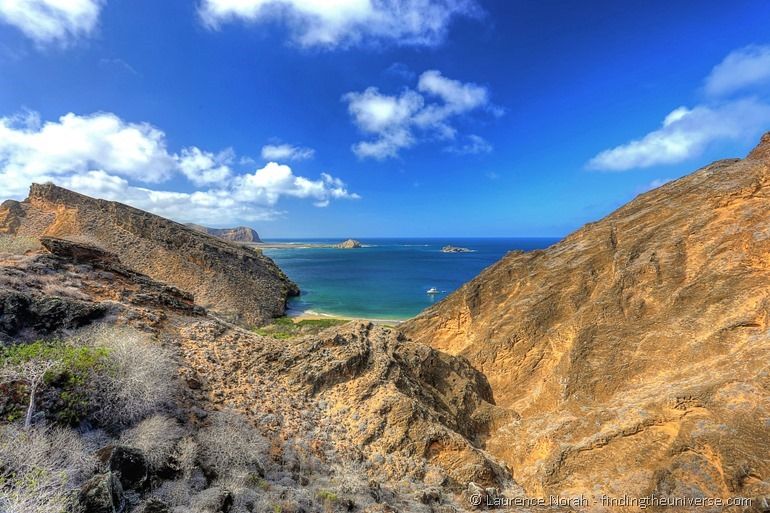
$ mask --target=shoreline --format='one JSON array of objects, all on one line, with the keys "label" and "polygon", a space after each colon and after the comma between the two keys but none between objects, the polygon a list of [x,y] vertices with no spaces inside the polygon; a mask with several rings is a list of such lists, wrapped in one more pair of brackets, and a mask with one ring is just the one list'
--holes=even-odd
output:
[{"label": "shoreline", "polygon": [[287,310],[285,314],[286,317],[291,319],[295,322],[299,322],[305,320],[322,320],[337,319],[345,321],[356,321],[369,322],[381,325],[397,325],[406,321],[408,319],[387,319],[371,318],[355,316],[340,315],[320,312],[309,310],[305,311]]}]

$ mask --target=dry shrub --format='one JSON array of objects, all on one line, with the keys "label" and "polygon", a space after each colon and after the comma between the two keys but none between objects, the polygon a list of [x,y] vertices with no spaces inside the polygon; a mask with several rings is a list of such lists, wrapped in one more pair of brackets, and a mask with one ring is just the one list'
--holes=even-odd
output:
[{"label": "dry shrub", "polygon": [[198,456],[198,445],[194,438],[190,436],[188,436],[179,441],[175,449],[174,457],[176,468],[182,474],[185,479],[189,479],[192,475],[193,471],[196,467]]},{"label": "dry shrub", "polygon": [[76,338],[77,342],[107,349],[108,364],[105,370],[94,377],[93,390],[94,415],[97,421],[106,426],[127,426],[158,412],[171,403],[176,391],[177,365],[170,352],[153,342],[150,336],[131,328],[111,326],[102,324],[83,331]]},{"label": "dry shrub", "polygon": [[244,417],[234,412],[217,412],[212,417],[210,425],[199,431],[197,437],[202,463],[217,474],[220,480],[237,481],[242,485],[249,485],[248,481],[255,481],[264,474],[263,467],[264,457],[269,448],[269,444]]},{"label": "dry shrub", "polygon": [[33,237],[14,235],[0,235],[0,254],[5,255],[23,255],[30,251],[36,251],[42,248],[39,239]]},{"label": "dry shrub", "polygon": [[72,286],[63,284],[51,283],[47,283],[43,285],[42,291],[45,295],[66,298],[71,298],[79,300],[88,300],[89,296]]},{"label": "dry shrub", "polygon": [[163,415],[158,414],[141,421],[138,425],[122,433],[121,442],[127,445],[141,450],[151,468],[157,470],[167,464],[175,451],[177,443],[185,432],[176,421]]},{"label": "dry shrub", "polygon": [[77,488],[95,470],[95,462],[76,433],[72,430],[35,428],[25,430],[16,425],[0,426],[0,510],[4,513],[54,513],[71,511],[75,504]]}]

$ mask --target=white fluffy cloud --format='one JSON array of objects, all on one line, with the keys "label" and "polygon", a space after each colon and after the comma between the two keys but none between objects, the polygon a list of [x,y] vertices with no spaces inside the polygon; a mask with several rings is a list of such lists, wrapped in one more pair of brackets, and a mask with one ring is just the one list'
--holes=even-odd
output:
[{"label": "white fluffy cloud", "polygon": [[770,126],[770,105],[754,99],[742,99],[717,106],[709,106],[701,105],[691,109],[684,107],[677,108],[668,115],[659,129],[649,133],[642,138],[601,152],[589,161],[589,168],[601,170],[618,171],[677,163],[702,153],[710,143],[723,140],[745,140],[756,136],[758,132]]},{"label": "white fluffy cloud", "polygon": [[224,23],[237,20],[252,22],[274,19],[282,20],[288,28],[291,40],[303,46],[333,46],[386,41],[404,45],[433,45],[442,41],[453,18],[463,16],[478,16],[481,12],[475,0],[202,0],[199,9],[199,14],[206,25],[212,28],[218,28]]},{"label": "white fluffy cloud", "polygon": [[770,46],[760,46],[752,45],[747,47],[731,52],[724,60],[713,68],[705,83],[705,90],[707,94],[714,96],[722,96],[756,86],[770,84]]},{"label": "white fluffy cloud", "polygon": [[[733,52],[714,68],[705,81],[705,90],[709,100],[691,108],[682,106],[669,113],[664,119],[660,127],[640,138],[601,152],[588,161],[588,168],[597,170],[618,171],[678,163],[702,154],[709,145],[721,141],[751,141],[770,126],[770,103],[767,88],[761,87],[770,82],[770,47],[751,46]],[[744,94],[735,96],[739,91]]]},{"label": "white fluffy cloud", "polygon": [[298,161],[307,160],[313,158],[316,152],[311,148],[295,146],[288,144],[270,144],[262,147],[261,151],[261,155],[264,160],[287,161]]},{"label": "white fluffy cloud", "polygon": [[[315,180],[294,174],[290,167],[271,162],[252,173],[237,173],[232,167],[237,158],[232,149],[213,154],[193,146],[182,149],[178,154],[168,152],[163,131],[145,123],[127,123],[112,113],[102,113],[85,116],[66,114],[57,121],[42,123],[37,115],[28,113],[22,116],[0,118],[0,198],[24,198],[31,182],[53,182],[89,195],[125,202],[137,207],[178,220],[220,224],[237,220],[250,221],[274,217],[277,212],[274,207],[283,196],[312,200],[316,206],[326,206],[334,199],[357,199],[359,195],[349,192],[342,181],[325,173]],[[145,185],[172,181],[186,180],[198,190],[182,192],[149,188]]]},{"label": "white fluffy cloud", "polygon": [[0,0],[0,20],[16,27],[27,36],[39,44],[58,43],[65,44],[76,38],[89,35],[95,30],[104,1],[100,0]]},{"label": "white fluffy cloud", "polygon": [[358,157],[383,159],[397,157],[400,150],[412,146],[418,142],[418,133],[446,139],[455,137],[456,129],[449,123],[453,117],[484,108],[490,108],[488,89],[472,83],[464,83],[444,77],[439,71],[431,70],[421,74],[416,90],[407,89],[397,96],[384,94],[374,87],[370,87],[362,92],[352,92],[343,96],[343,101],[348,102],[348,110],[356,126],[364,133],[375,136],[375,140],[363,141],[354,145],[353,150]]}]

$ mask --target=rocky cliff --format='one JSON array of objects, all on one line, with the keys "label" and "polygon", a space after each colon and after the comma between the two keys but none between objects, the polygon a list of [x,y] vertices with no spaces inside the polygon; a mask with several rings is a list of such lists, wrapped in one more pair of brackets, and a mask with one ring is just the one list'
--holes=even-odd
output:
[{"label": "rocky cliff", "polygon": [[[104,460],[80,487],[79,500],[85,512],[117,511],[108,505],[131,503],[134,512],[169,511],[181,500],[196,504],[210,495],[229,497],[230,506],[200,507],[194,511],[278,511],[392,513],[459,513],[467,504],[461,493],[470,481],[491,487],[512,485],[508,471],[482,448],[492,427],[510,421],[512,412],[495,405],[487,379],[461,357],[452,356],[406,339],[396,330],[367,323],[353,322],[299,338],[281,339],[261,335],[212,316],[193,302],[193,296],[125,267],[122,256],[87,243],[43,236],[40,249],[0,256],[0,345],[38,340],[65,340],[82,327],[95,328],[94,334],[121,333],[126,326],[140,331],[174,357],[174,368],[161,379],[171,387],[181,377],[170,408],[174,418],[163,431],[156,426],[139,445],[126,446],[126,433],[113,433],[115,440],[95,437],[96,455]],[[201,437],[222,414],[245,419],[259,434],[259,449],[266,451],[257,473],[241,480],[223,481],[200,454],[190,456],[198,474],[186,481],[175,452],[159,453],[170,461],[168,467],[147,468],[146,459],[158,458],[157,443],[181,429],[192,437]],[[54,387],[40,404],[40,417],[54,423],[63,403]],[[238,431],[224,431],[216,440],[226,451],[222,457],[258,448],[238,445]],[[13,396],[0,396],[0,432],[8,426],[4,417],[18,406]],[[130,455],[129,462],[112,462],[115,450]],[[128,474],[141,476],[140,485],[127,478]],[[113,476],[118,476],[121,486],[109,484]]]},{"label": "rocky cliff", "polygon": [[261,239],[256,231],[250,228],[242,226],[231,228],[222,228],[224,229],[211,228],[191,223],[189,223],[184,225],[196,231],[217,237],[232,242],[239,242],[260,243]]},{"label": "rocky cliff", "polygon": [[770,491],[770,283],[770,133],[744,160],[722,160],[642,195],[597,223],[589,224],[548,249],[529,253],[513,252],[454,293],[403,326],[408,337],[465,358],[488,378],[497,405],[515,411],[518,416],[490,433],[485,448],[510,466],[514,478],[531,495],[549,494],[697,496],[764,496]]},{"label": "rocky cliff", "polygon": [[123,264],[136,271],[194,294],[196,303],[222,315],[248,323],[259,323],[283,313],[287,297],[298,294],[298,289],[270,259],[249,249],[203,234],[161,217],[115,202],[95,199],[49,184],[42,185],[32,184],[29,197],[23,202],[5,201],[0,208],[0,234],[15,234],[25,236],[53,236],[88,243],[120,255]]}]

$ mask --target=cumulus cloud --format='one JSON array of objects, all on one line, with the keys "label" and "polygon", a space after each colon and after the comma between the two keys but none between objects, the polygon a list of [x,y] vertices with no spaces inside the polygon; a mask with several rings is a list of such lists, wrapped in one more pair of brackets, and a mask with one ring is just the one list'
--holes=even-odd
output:
[{"label": "cumulus cloud", "polygon": [[[665,117],[659,128],[637,139],[603,151],[592,158],[587,165],[589,169],[617,171],[679,163],[702,154],[709,145],[723,141],[747,142],[754,139],[770,126],[770,103],[767,89],[760,87],[770,81],[770,52],[767,47],[750,46],[733,52],[714,68],[706,80],[705,90],[708,97],[706,101],[691,108],[683,106],[676,108]],[[732,94],[741,91],[740,96]]]},{"label": "cumulus cloud", "polygon": [[77,38],[90,35],[95,30],[104,1],[96,0],[0,0],[0,21],[13,25],[38,44],[46,44],[53,43],[66,44]]},{"label": "cumulus cloud", "polygon": [[[53,182],[89,195],[120,201],[176,220],[215,223],[269,219],[278,214],[275,207],[282,197],[291,197],[311,200],[318,206],[326,206],[335,199],[359,199],[358,195],[350,192],[341,180],[323,172],[317,180],[296,175],[289,166],[271,162],[251,173],[239,173],[232,167],[238,156],[229,149],[214,154],[191,145],[174,154],[167,149],[165,133],[146,123],[129,123],[110,113],[101,113],[85,116],[67,114],[54,121],[43,123],[34,112],[17,116],[0,118],[0,197],[24,198],[31,182]],[[151,185],[186,179],[196,189],[191,192],[167,190]]]},{"label": "cumulus cloud", "polygon": [[261,155],[264,160],[289,161],[298,161],[307,160],[313,158],[316,152],[311,148],[295,146],[288,144],[272,144],[263,146],[261,150]]},{"label": "cumulus cloud", "polygon": [[714,67],[705,82],[705,90],[707,94],[714,96],[721,96],[730,94],[738,91],[757,86],[770,84],[770,45],[760,46],[752,45],[732,52],[720,63]]},{"label": "cumulus cloud", "polygon": [[661,127],[639,139],[601,152],[589,161],[588,167],[596,170],[619,171],[677,163],[701,154],[708,145],[717,141],[730,140],[739,141],[752,139],[760,132],[770,126],[770,104],[751,98],[733,101],[717,106],[700,105],[691,109],[680,107],[671,112],[664,120]]},{"label": "cumulus cloud", "polygon": [[370,87],[362,92],[350,92],[343,96],[354,123],[362,132],[376,137],[372,140],[363,141],[354,145],[353,152],[360,157],[381,159],[397,157],[400,150],[411,147],[418,142],[418,135],[428,135],[444,139],[456,137],[456,129],[450,124],[451,118],[483,108],[490,108],[488,89],[472,83],[464,83],[444,77],[439,71],[429,70],[420,76],[416,90],[406,89],[399,95],[382,94],[377,87]]},{"label": "cumulus cloud", "polygon": [[230,166],[234,159],[235,155],[232,149],[225,150],[216,154],[209,152],[203,151],[196,147],[191,147],[182,149],[180,156],[174,156],[177,161],[179,170],[195,185],[200,186],[224,182],[230,177],[232,172]]},{"label": "cumulus cloud", "polygon": [[211,28],[219,28],[222,24],[237,20],[256,22],[267,20],[278,20],[283,22],[289,31],[291,40],[304,47],[316,46],[331,47],[361,43],[391,42],[403,45],[435,45],[443,40],[450,24],[457,17],[477,17],[482,12],[475,0],[202,0],[198,11],[205,25]]}]

